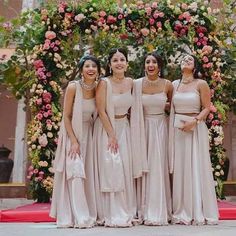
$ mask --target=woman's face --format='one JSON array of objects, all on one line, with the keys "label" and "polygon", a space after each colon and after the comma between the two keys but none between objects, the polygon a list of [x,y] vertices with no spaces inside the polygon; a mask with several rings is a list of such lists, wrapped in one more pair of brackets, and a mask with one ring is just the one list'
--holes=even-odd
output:
[{"label": "woman's face", "polygon": [[98,76],[98,69],[97,65],[94,61],[90,60],[86,60],[83,65],[81,74],[83,75],[84,79],[92,80],[96,80],[96,79]]},{"label": "woman's face", "polygon": [[124,74],[127,69],[128,63],[126,59],[125,55],[118,51],[117,51],[112,57],[110,61],[110,65],[111,69],[113,72],[113,74]]},{"label": "woman's face", "polygon": [[186,56],[185,56],[181,62],[181,70],[188,70],[193,71],[195,65],[194,64],[194,58],[192,56],[188,55]]},{"label": "woman's face", "polygon": [[149,55],[145,60],[145,70],[147,75],[150,76],[158,76],[159,69],[157,61],[155,57],[151,55]]}]

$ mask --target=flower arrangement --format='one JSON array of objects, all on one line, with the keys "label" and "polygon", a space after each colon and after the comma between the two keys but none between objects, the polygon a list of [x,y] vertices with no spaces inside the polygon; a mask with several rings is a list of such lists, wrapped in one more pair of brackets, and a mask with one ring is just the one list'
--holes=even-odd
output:
[{"label": "flower arrangement", "polygon": [[[214,178],[216,182],[217,196],[223,199],[222,186],[223,169],[226,158],[225,151],[222,145],[224,136],[222,127],[226,119],[226,114],[229,109],[235,109],[235,95],[232,88],[234,84],[232,79],[236,69],[233,51],[235,52],[235,33],[229,30],[233,23],[230,19],[233,9],[227,1],[223,8],[224,12],[211,9],[207,1],[182,1],[178,3],[173,3],[169,0],[147,3],[139,1],[129,5],[118,6],[115,0],[103,1],[90,0],[80,3],[71,3],[61,2],[57,4],[43,4],[40,9],[26,11],[16,20],[12,23],[2,23],[0,27],[0,39],[7,44],[12,43],[16,44],[16,54],[5,64],[1,63],[1,69],[0,78],[11,87],[14,94],[18,97],[25,96],[31,116],[27,130],[28,152],[31,163],[28,169],[27,177],[30,182],[30,187],[33,198],[41,202],[48,202],[52,193],[53,179],[52,165],[57,142],[57,136],[62,116],[59,100],[62,94],[63,81],[71,80],[77,72],[76,63],[87,49],[86,45],[90,45],[93,51],[103,62],[109,48],[116,46],[131,46],[136,53],[136,57],[130,62],[130,73],[136,79],[141,73],[141,63],[145,51],[157,50],[163,57],[167,64],[165,73],[166,77],[172,80],[176,78],[179,66],[179,57],[183,51],[191,51],[198,60],[202,68],[202,75],[210,85],[212,98],[211,112],[207,119],[211,152],[211,158]],[[227,22],[217,23],[217,18],[223,15]],[[228,97],[227,90],[230,86],[231,92]]]}]

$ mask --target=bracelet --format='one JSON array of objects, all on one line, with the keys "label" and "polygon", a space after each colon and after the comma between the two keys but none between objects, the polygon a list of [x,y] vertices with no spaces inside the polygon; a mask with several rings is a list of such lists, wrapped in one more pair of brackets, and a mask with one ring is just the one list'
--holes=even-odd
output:
[{"label": "bracelet", "polygon": [[198,124],[202,121],[196,117],[193,118],[196,120],[197,124]]}]

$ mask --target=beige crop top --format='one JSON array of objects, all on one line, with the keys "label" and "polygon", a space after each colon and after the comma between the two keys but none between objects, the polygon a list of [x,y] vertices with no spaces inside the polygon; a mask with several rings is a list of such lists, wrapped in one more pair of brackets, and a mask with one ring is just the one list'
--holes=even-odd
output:
[{"label": "beige crop top", "polygon": [[130,90],[126,92],[121,94],[117,94],[113,93],[112,96],[114,107],[114,114],[117,115],[123,115],[128,113],[128,109],[132,106],[133,100],[132,93],[131,95],[131,90]]}]

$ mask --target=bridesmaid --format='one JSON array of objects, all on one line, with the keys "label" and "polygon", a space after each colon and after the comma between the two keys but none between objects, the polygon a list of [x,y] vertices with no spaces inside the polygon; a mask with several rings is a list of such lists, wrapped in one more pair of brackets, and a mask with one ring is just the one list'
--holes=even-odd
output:
[{"label": "bridesmaid", "polygon": [[[138,207],[138,218],[144,221],[144,225],[167,225],[171,215],[171,206],[170,189],[168,163],[167,149],[168,145],[168,139],[167,122],[165,112],[166,103],[171,101],[173,87],[170,81],[163,79],[163,62],[160,56],[153,52],[146,55],[144,59],[145,69],[145,77],[136,80],[134,84],[134,90],[135,102],[131,112],[131,129],[135,170],[135,176],[137,180],[136,190]],[[142,160],[143,165],[139,165],[140,160]],[[145,162],[147,162],[147,167],[145,167]]]},{"label": "bridesmaid", "polygon": [[125,77],[125,73],[128,65],[127,52],[121,48],[111,49],[108,58],[108,62],[106,70],[106,77],[101,80],[98,86],[96,94],[96,100],[99,116],[95,122],[94,133],[94,146],[97,169],[95,181],[97,195],[98,223],[110,227],[127,227],[132,226],[132,220],[135,210],[135,205],[134,201],[131,151],[130,130],[128,117],[129,109],[132,104],[132,97],[131,93],[133,85],[132,78]]},{"label": "bridesmaid", "polygon": [[198,73],[197,68],[196,61],[192,55],[185,55],[181,63],[182,78],[173,82],[174,90],[172,101],[173,101],[171,110],[170,125],[170,171],[173,172],[173,223],[177,223],[189,225],[192,224],[200,225],[207,224],[217,224],[218,220],[218,213],[216,197],[210,159],[209,150],[208,130],[204,121],[209,113],[210,103],[210,90],[207,82],[197,77]]},{"label": "bridesmaid", "polygon": [[[96,222],[97,213],[96,208],[96,202],[94,190],[94,173],[92,137],[93,117],[95,113],[95,95],[96,79],[98,79],[100,72],[100,62],[93,55],[86,55],[79,60],[78,68],[81,77],[77,80],[70,82],[65,93],[64,106],[64,113],[59,135],[59,140],[54,163],[55,174],[53,194],[50,216],[57,218],[57,227],[64,227],[87,228],[94,226]],[[75,158],[81,158],[84,164],[84,169],[75,167],[79,165]]]}]

